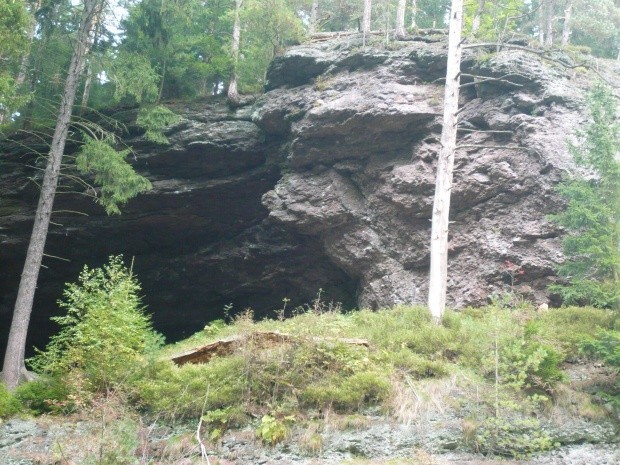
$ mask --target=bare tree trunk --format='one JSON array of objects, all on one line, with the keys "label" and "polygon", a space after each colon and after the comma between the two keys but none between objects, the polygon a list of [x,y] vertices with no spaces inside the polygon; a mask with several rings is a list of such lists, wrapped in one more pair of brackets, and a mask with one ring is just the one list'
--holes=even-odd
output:
[{"label": "bare tree trunk", "polygon": [[83,93],[82,98],[80,102],[80,113],[83,114],[85,113],[88,107],[88,101],[89,101],[92,84],[92,75],[93,77],[92,68],[92,64],[88,61]]},{"label": "bare tree trunk", "polygon": [[544,2],[547,0],[540,0],[541,4],[538,8],[538,14],[539,24],[538,28],[539,44],[542,46],[546,45],[545,44],[546,20],[545,21],[546,13],[546,5]]},{"label": "bare tree trunk", "polygon": [[318,32],[318,9],[319,7],[318,0],[313,0],[311,8],[310,21],[310,33],[313,34],[317,32]]},{"label": "bare tree trunk", "polygon": [[90,45],[92,25],[100,0],[85,0],[77,37],[68,71],[58,117],[51,145],[30,241],[18,291],[3,367],[2,379],[10,391],[15,389],[25,371],[24,363],[26,340],[36,287],[52,211],[53,203],[57,187],[62,159],[77,90],[77,85],[83,64],[84,56]]},{"label": "bare tree trunk", "polygon": [[396,21],[396,29],[395,33],[397,37],[402,37],[406,35],[405,24],[405,16],[407,0],[399,0],[397,8]]},{"label": "bare tree trunk", "polygon": [[476,11],[475,15],[473,19],[471,33],[474,37],[476,35],[480,27],[481,23],[481,18],[484,11],[486,0],[478,0],[478,7]]},{"label": "bare tree trunk", "polygon": [[363,20],[362,23],[362,32],[366,33],[370,32],[371,28],[371,18],[372,0],[364,0]]},{"label": "bare tree trunk", "polygon": [[554,17],[554,0],[546,0],[545,28],[545,44],[548,48],[553,46],[553,39],[554,33],[553,29]]},{"label": "bare tree trunk", "polygon": [[239,103],[240,99],[237,82],[237,70],[240,48],[240,12],[243,4],[243,0],[236,0],[235,9],[235,16],[233,28],[232,43],[231,47],[233,62],[233,67],[229,82],[227,96],[229,103],[236,105]]},{"label": "bare tree trunk", "polygon": [[562,38],[562,44],[561,42],[562,47],[566,47],[570,42],[571,28],[572,6],[572,1],[569,1],[565,10],[564,21],[563,25]]},{"label": "bare tree trunk", "polygon": [[[92,79],[93,75],[92,68],[92,62],[89,58],[84,60],[84,65],[86,68],[86,74],[84,88],[80,105],[80,113],[83,114],[86,110],[88,106],[92,84]],[[85,55],[89,54],[92,47],[96,45],[98,40],[98,32],[99,18],[102,12],[99,10],[94,18],[92,28],[93,26],[93,39],[87,50],[85,51]]]},{"label": "bare tree trunk", "polygon": [[434,321],[439,324],[445,310],[447,287],[448,242],[449,214],[453,176],[454,159],[456,147],[458,105],[459,98],[460,72],[462,49],[461,39],[463,15],[463,0],[452,0],[450,19],[447,71],[446,76],[443,125],[441,139],[441,147],[437,164],[436,182],[432,218],[432,226],[430,250],[430,267],[428,305]]},{"label": "bare tree trunk", "polygon": [[417,29],[417,0],[412,0],[411,6],[412,16],[411,23],[411,27],[413,30]]}]

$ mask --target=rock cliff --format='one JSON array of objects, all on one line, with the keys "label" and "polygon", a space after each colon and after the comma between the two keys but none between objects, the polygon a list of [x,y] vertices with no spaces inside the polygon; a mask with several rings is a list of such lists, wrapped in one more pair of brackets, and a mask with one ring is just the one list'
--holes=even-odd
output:
[{"label": "rock cliff", "polygon": [[[295,47],[276,59],[269,70],[267,92],[252,103],[233,111],[217,99],[172,106],[184,119],[168,131],[170,146],[147,144],[136,127],[129,123],[126,142],[135,149],[135,167],[153,181],[154,190],[130,202],[121,217],[107,217],[89,199],[69,193],[59,195],[33,315],[31,342],[42,344],[50,331],[47,322],[65,281],[74,281],[82,265],[98,266],[112,253],[136,258],[134,268],[144,288],[145,300],[158,328],[174,339],[190,334],[221,314],[225,305],[232,304],[234,312],[250,307],[263,316],[282,306],[282,298],[293,299],[288,308],[312,300],[317,293],[346,307],[363,306],[375,308],[400,303],[425,303],[435,159],[439,146],[446,52],[446,43],[429,39],[364,46],[361,38],[350,37]],[[570,58],[561,56],[550,59],[514,48],[497,52],[473,49],[464,54],[461,123],[451,215],[449,302],[456,307],[486,303],[491,297],[511,290],[538,303],[549,301],[547,286],[554,278],[553,268],[562,259],[560,231],[545,218],[562,206],[553,188],[563,175],[574,170],[566,143],[584,121],[584,94],[592,75],[572,72]],[[34,152],[46,150],[28,135],[4,142],[0,162],[0,347],[4,343],[36,202],[39,159]],[[513,277],[501,267],[507,260],[519,266],[523,273]],[[134,112],[129,111],[115,116],[131,123]]]}]

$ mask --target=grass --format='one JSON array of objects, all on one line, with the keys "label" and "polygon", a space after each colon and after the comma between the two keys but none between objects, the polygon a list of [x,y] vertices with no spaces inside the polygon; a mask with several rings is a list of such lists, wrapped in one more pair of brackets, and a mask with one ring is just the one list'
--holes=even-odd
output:
[{"label": "grass", "polygon": [[[294,437],[310,456],[323,450],[326,429],[365,429],[368,409],[389,416],[398,422],[428,428],[431,420],[449,411],[461,418],[463,449],[520,456],[553,447],[553,440],[541,426],[545,418],[577,418],[598,422],[609,414],[592,400],[592,395],[572,390],[562,370],[564,363],[585,357],[579,350],[580,342],[615,326],[614,314],[593,308],[561,308],[539,313],[531,308],[506,309],[495,306],[447,313],[440,327],[433,324],[425,307],[400,306],[379,311],[342,312],[317,302],[288,319],[279,318],[256,321],[248,311],[227,324],[216,320],[187,340],[161,348],[125,381],[123,407],[160,422],[202,421],[202,436],[215,444],[228,429],[252,425],[258,442],[273,444]],[[268,344],[247,336],[230,355],[212,358],[209,363],[177,366],[170,361],[171,356],[226,338],[276,330],[290,336],[281,343]],[[4,412],[15,412],[15,399],[0,391],[0,406],[9,405]],[[537,438],[535,447],[518,441],[526,434]],[[368,345],[347,344],[345,339],[364,339]],[[37,389],[24,396],[34,406]],[[130,427],[116,433],[130,441]],[[165,447],[169,454],[175,445]]]}]

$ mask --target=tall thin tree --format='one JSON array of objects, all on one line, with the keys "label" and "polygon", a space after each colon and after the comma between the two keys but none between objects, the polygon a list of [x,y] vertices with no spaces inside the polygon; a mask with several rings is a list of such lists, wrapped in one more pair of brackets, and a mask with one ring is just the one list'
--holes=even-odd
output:
[{"label": "tall thin tree", "polygon": [[564,18],[562,34],[562,41],[561,43],[562,47],[566,47],[569,43],[572,30],[572,25],[571,25],[573,2],[570,0],[566,6],[564,13]]},{"label": "tall thin tree", "polygon": [[395,33],[397,37],[402,37],[406,35],[405,24],[405,17],[407,0],[399,0],[398,2],[396,18],[396,29]]},{"label": "tall thin tree", "polygon": [[553,47],[554,31],[554,18],[555,0],[546,0],[545,7],[545,46],[549,47]]},{"label": "tall thin tree", "polygon": [[318,16],[319,4],[318,0],[313,0],[311,5],[310,20],[310,28],[309,30],[310,34],[314,34],[314,33],[318,32]]},{"label": "tall thin tree", "polygon": [[430,246],[430,264],[428,306],[434,321],[439,324],[445,310],[447,287],[449,214],[453,176],[454,159],[456,147],[458,106],[460,83],[460,72],[462,52],[461,40],[463,17],[463,0],[452,0],[449,25],[448,57],[445,88],[443,125],[441,137],[441,147],[438,158],[434,201],[432,213],[432,226]]},{"label": "tall thin tree", "polygon": [[472,23],[471,33],[474,37],[480,29],[482,16],[484,12],[486,0],[478,0],[478,6],[475,13]]},{"label": "tall thin tree", "polygon": [[238,90],[238,74],[237,70],[239,58],[240,50],[241,24],[240,14],[243,4],[243,0],[236,0],[235,5],[234,19],[232,39],[231,49],[232,57],[232,69],[228,87],[227,96],[228,100],[231,104],[236,105],[239,103],[240,98]]},{"label": "tall thin tree", "polygon": [[14,389],[26,372],[24,360],[27,334],[37,282],[42,260],[60,173],[60,169],[77,90],[78,81],[83,67],[83,61],[92,40],[92,26],[94,19],[102,7],[104,0],[83,0],[81,18],[68,71],[46,167],[26,258],[20,282],[3,365],[2,379],[10,391]]},{"label": "tall thin tree", "polygon": [[362,25],[362,32],[366,33],[370,32],[371,28],[371,16],[372,4],[372,0],[364,0],[364,5]]},{"label": "tall thin tree", "polygon": [[411,5],[411,27],[413,30],[417,29],[417,14],[418,10],[417,5],[417,0],[412,0]]}]

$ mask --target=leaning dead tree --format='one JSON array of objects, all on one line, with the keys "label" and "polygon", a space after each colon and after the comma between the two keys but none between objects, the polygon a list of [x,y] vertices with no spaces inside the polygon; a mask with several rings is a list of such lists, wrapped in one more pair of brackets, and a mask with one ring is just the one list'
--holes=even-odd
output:
[{"label": "leaning dead tree", "polygon": [[445,310],[447,287],[448,245],[449,214],[457,133],[457,124],[462,48],[461,38],[463,17],[463,0],[453,0],[450,13],[448,55],[445,89],[443,125],[441,139],[441,147],[437,164],[437,169],[434,201],[432,213],[432,226],[430,250],[430,264],[428,306],[434,321],[439,324]]}]

